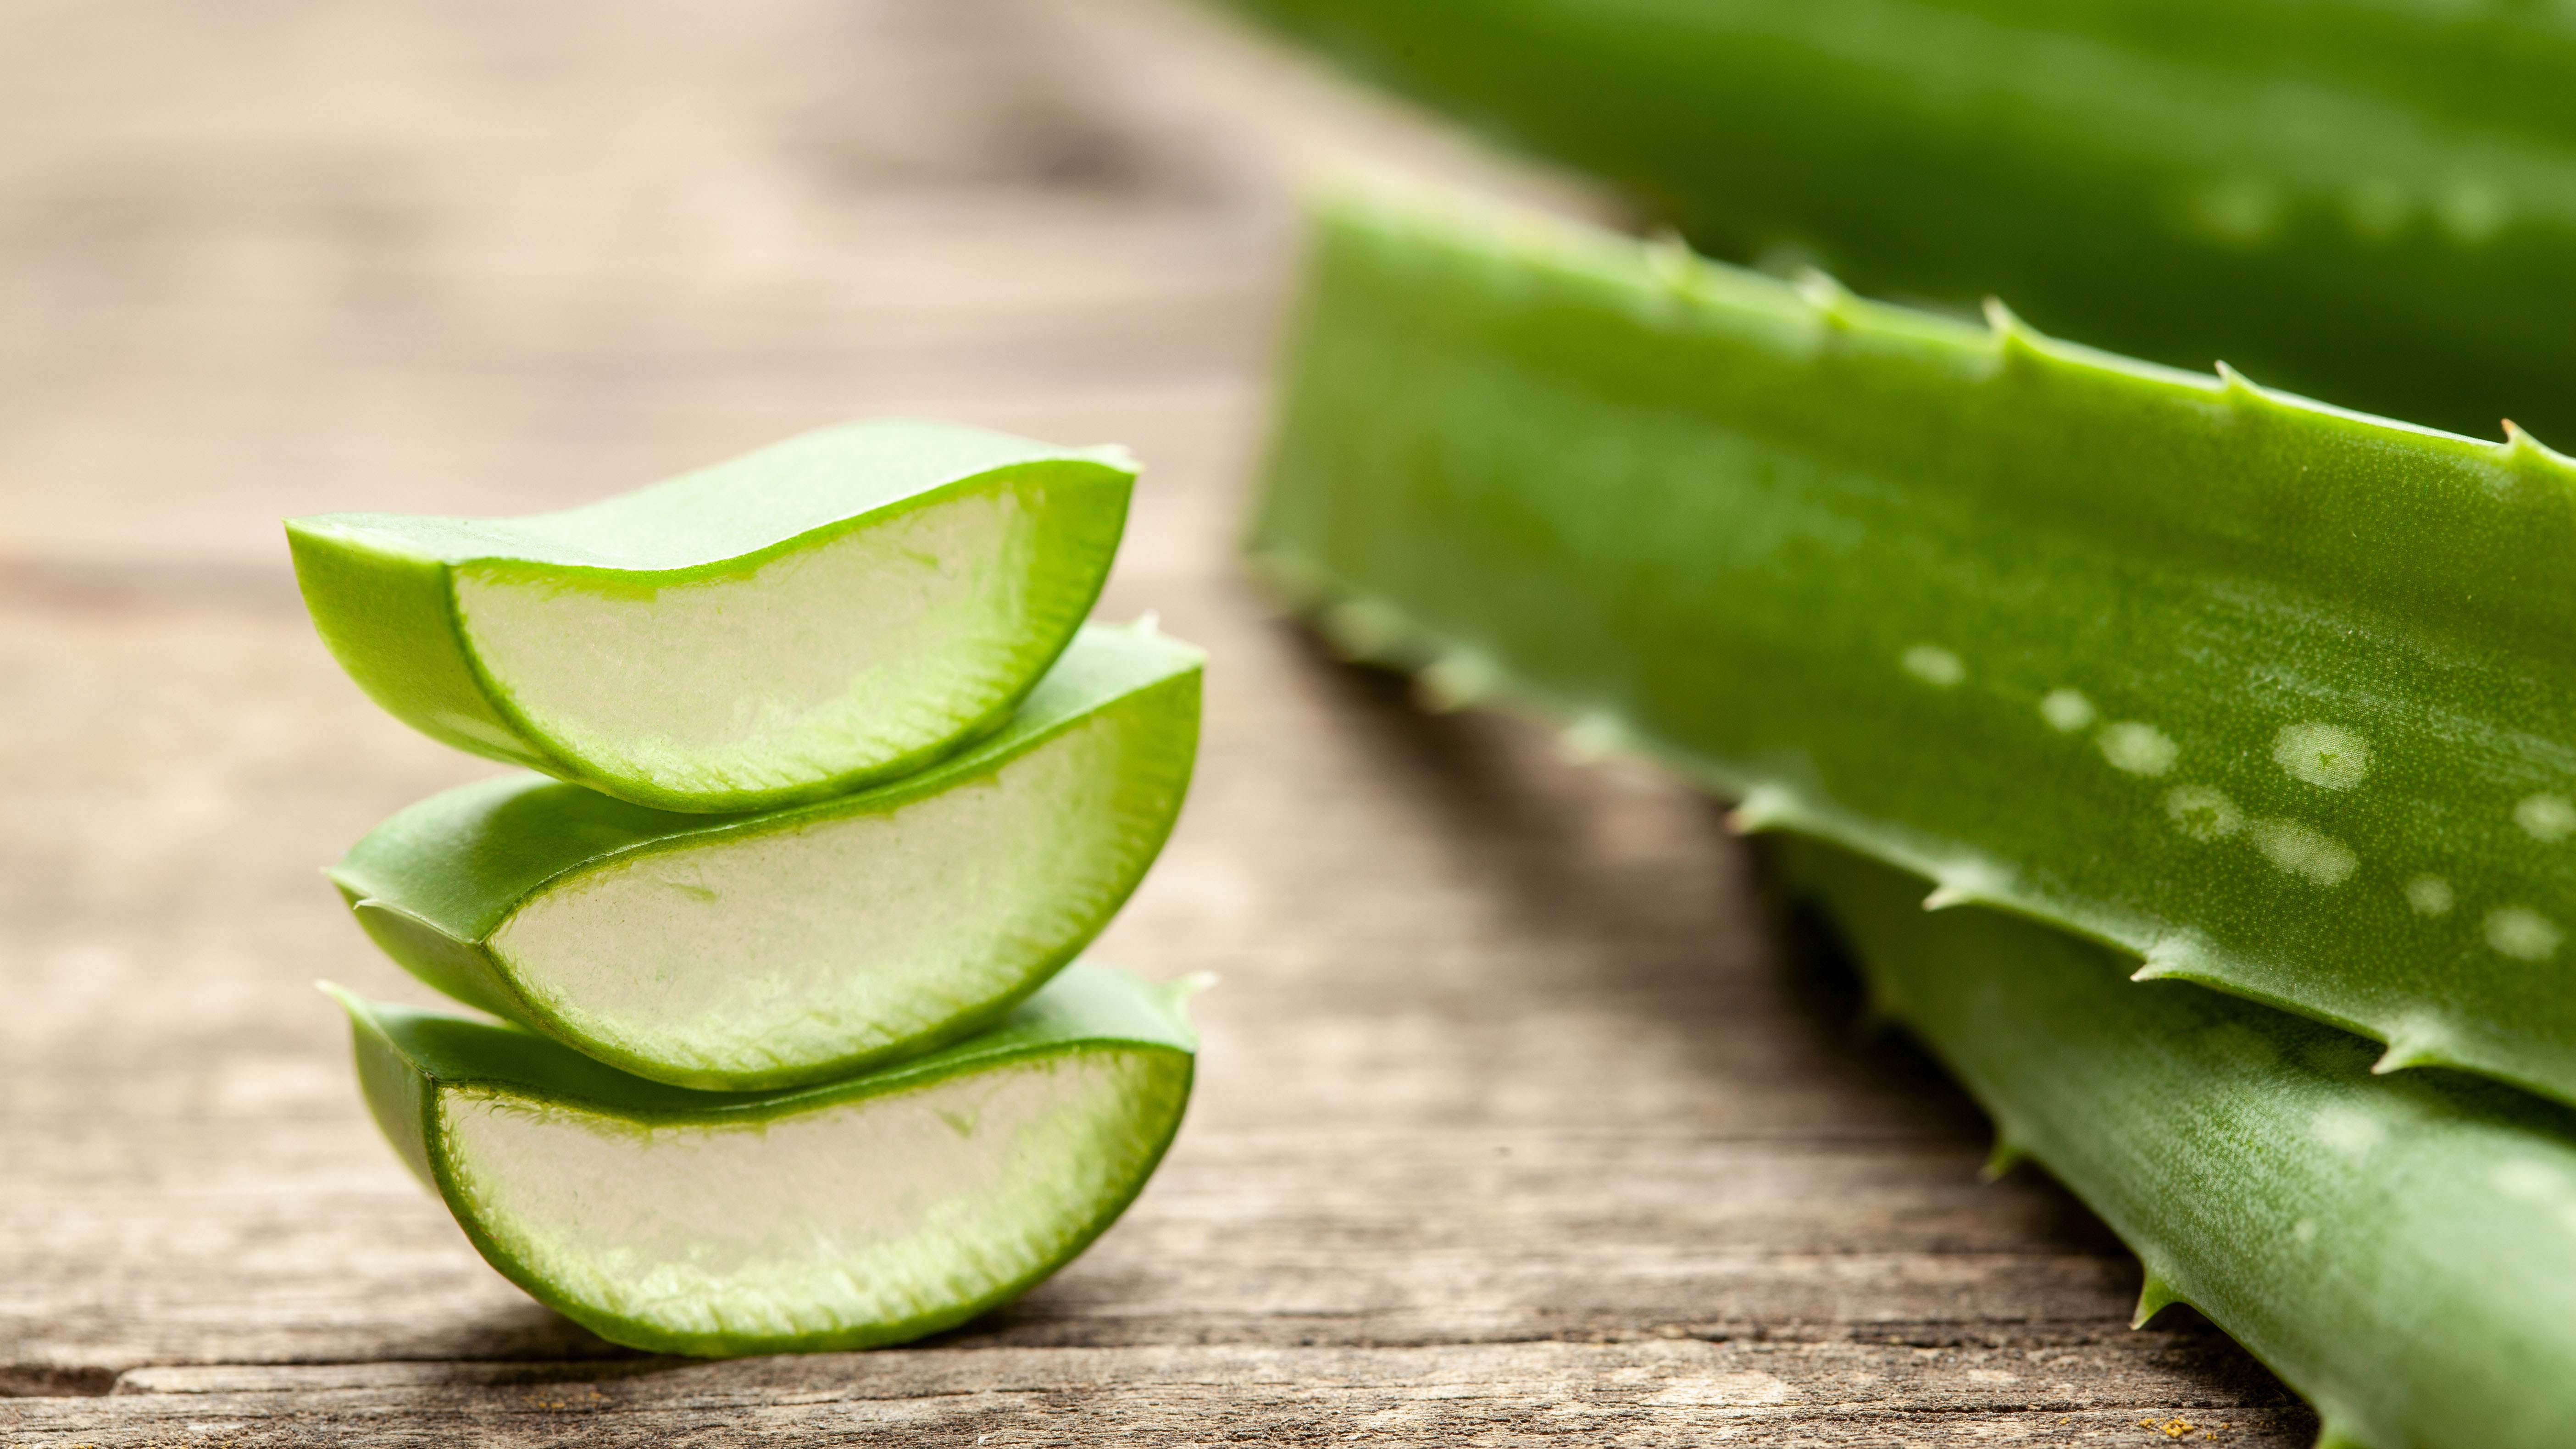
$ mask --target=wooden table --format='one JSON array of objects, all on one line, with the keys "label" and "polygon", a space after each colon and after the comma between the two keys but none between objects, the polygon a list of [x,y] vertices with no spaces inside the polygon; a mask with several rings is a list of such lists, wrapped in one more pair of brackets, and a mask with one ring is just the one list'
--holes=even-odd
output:
[{"label": "wooden table", "polygon": [[[1267,613],[1232,569],[1228,542],[1261,431],[1261,370],[1293,255],[1292,178],[1319,151],[1354,151],[1457,174],[1487,167],[1454,143],[1336,91],[1198,15],[1137,0],[384,0],[29,0],[0,10],[0,939],[0,1419],[0,1445],[513,1443],[2158,1443],[2177,1418],[2227,1444],[2304,1445],[2314,1421],[2206,1326],[2124,1327],[2137,1269],[2080,1207],[2035,1173],[1982,1185],[1980,1117],[1904,1042],[1856,1037],[1847,992],[1781,947],[1713,806],[1640,769],[1569,764],[1546,737],[1505,721],[1419,713],[1399,683],[1340,668]],[[837,418],[884,413],[942,415],[1071,442],[1125,440],[1153,464],[1105,614],[1151,609],[1214,655],[1200,784],[1168,855],[1099,949],[1154,976],[1213,969],[1199,1099],[1163,1173],[1118,1229],[1024,1302],[932,1345],[871,1354],[700,1364],[626,1354],[537,1307],[488,1270],[377,1139],[354,1096],[342,1025],[311,979],[420,999],[352,927],[314,870],[398,805],[492,771],[382,718],[338,673],[301,618],[274,520],[340,508],[512,513],[581,502]]]}]

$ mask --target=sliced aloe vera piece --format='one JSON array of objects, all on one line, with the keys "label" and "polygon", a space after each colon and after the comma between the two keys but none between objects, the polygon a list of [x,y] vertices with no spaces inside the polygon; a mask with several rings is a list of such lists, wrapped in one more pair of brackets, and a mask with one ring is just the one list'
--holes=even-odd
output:
[{"label": "sliced aloe vera piece", "polygon": [[2388,0],[1231,0],[1385,84],[1447,108],[1505,141],[1599,172],[1719,254],[1804,253],[1865,290],[1966,302],[2000,292],[2053,331],[2194,368],[2223,356],[2265,378],[2349,404],[2481,433],[2507,414],[2551,436],[2576,428],[2576,293],[2565,266],[2576,232],[2576,12],[2558,4]]},{"label": "sliced aloe vera piece", "polygon": [[304,597],[319,633],[347,672],[388,712],[443,742],[666,810],[731,812],[818,797],[916,770],[999,723],[1068,641],[1098,595],[1123,528],[1135,468],[1118,449],[1068,450],[945,423],[877,422],[823,429],[669,482],[567,512],[496,521],[356,513],[291,520],[286,527]]},{"label": "sliced aloe vera piece", "polygon": [[326,985],[350,1012],[360,1082],[378,1123],[403,1159],[443,1198],[482,1256],[533,1296],[610,1340],[647,1350],[707,1356],[849,1349],[901,1342],[955,1325],[1021,1294],[1087,1247],[1141,1190],[1177,1130],[1191,1086],[1196,1040],[1179,1007],[1196,982],[1157,987],[1108,968],[1075,964],[986,1033],[885,1070],[788,1093],[696,1093],[630,1077],[522,1029],[366,1001]]},{"label": "sliced aloe vera piece", "polygon": [[867,792],[750,816],[685,815],[648,809],[538,777],[517,775],[441,793],[386,820],[329,872],[370,936],[409,971],[440,990],[640,1076],[692,1088],[743,1090],[825,1080],[931,1048],[979,1029],[1043,983],[1104,927],[1144,875],[1171,830],[1191,776],[1198,730],[1201,657],[1195,649],[1142,629],[1086,627],[1004,729],[929,770]]},{"label": "sliced aloe vera piece", "polygon": [[1740,823],[1818,834],[1938,881],[1931,904],[1989,901],[2140,953],[2148,975],[2183,977],[2293,1008],[2390,1043],[2383,1066],[2461,1065],[2576,1101],[2576,1004],[2566,932],[2576,928],[2576,488],[2569,462],[2524,438],[2490,446],[2045,340],[1999,313],[1991,330],[1770,279],[1571,226],[1347,200],[1322,218],[1252,552],[1271,578],[1354,652],[1412,668],[1453,701],[1493,696],[1570,724],[1575,747],[1654,754],[1741,801]]},{"label": "sliced aloe vera piece", "polygon": [[2378,1449],[2537,1449],[2565,1444],[2576,1412],[2576,1144],[2576,1116],[2496,1085],[2445,1074],[2373,1076],[2366,1042],[2258,1005],[2179,987],[2127,988],[2114,953],[2030,923],[1980,909],[1924,916],[1919,881],[1830,847],[1785,840],[1775,856],[1790,887],[1823,903],[1863,968],[1879,1007],[1921,1036],[1995,1118],[2000,1164],[2025,1154],[2047,1166],[2137,1251],[2148,1269],[2140,1322],[2168,1302],[2187,1302],[2218,1323],[2316,1405],[2327,1423],[2320,1445]]}]

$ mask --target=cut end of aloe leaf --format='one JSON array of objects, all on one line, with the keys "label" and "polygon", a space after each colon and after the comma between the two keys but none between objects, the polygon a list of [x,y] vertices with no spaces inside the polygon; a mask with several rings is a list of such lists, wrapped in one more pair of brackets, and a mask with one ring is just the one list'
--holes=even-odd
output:
[{"label": "cut end of aloe leaf", "polygon": [[879,421],[814,432],[689,476],[563,513],[493,520],[352,514],[289,521],[287,528],[301,586],[318,631],[353,679],[396,717],[451,745],[534,768],[632,801],[680,811],[733,811],[814,798],[917,769],[998,724],[1067,642],[1096,598],[1122,531],[1135,467],[1118,449],[1065,450],[981,430],[929,423]]},{"label": "cut end of aloe leaf", "polygon": [[1189,784],[1199,728],[1201,654],[1157,632],[1086,627],[1003,730],[927,771],[874,790],[759,815],[716,817],[658,812],[526,775],[464,787],[405,809],[362,840],[332,873],[370,937],[425,983],[636,1074],[687,1087],[741,1091],[819,1081],[929,1049],[978,1029],[1042,983],[1100,931],[1140,881],[1170,832]]},{"label": "cut end of aloe leaf", "polygon": [[989,1032],[896,1068],[801,1091],[770,1094],[692,1093],[620,1075],[527,1031],[340,997],[351,1015],[362,1085],[387,1135],[442,1196],[479,1252],[531,1294],[613,1341],[648,1350],[706,1356],[847,1349],[901,1342],[950,1327],[1017,1296],[1079,1253],[1134,1199],[1176,1133],[1190,1088],[1195,1039],[1166,990],[1114,971],[1077,964]]}]

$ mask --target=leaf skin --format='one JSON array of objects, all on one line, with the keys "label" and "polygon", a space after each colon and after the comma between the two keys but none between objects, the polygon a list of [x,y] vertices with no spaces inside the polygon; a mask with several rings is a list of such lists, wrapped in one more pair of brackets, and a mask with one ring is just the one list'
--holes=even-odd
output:
[{"label": "leaf skin", "polygon": [[1926,1042],[1995,1118],[1998,1136],[2042,1163],[2112,1227],[2148,1265],[2149,1300],[2187,1302],[2217,1322],[2316,1406],[2347,1444],[2375,1449],[2516,1449],[2563,1445],[2576,1415],[2576,1207],[2576,1114],[2499,1086],[2448,1074],[2373,1075],[2368,1043],[2255,1004],[2174,986],[2127,987],[2128,963],[2102,948],[1992,911],[1920,912],[1921,881],[1831,847],[1784,838],[1771,855],[1786,886],[1824,906],[1884,1010]]},{"label": "leaf skin", "polygon": [[2453,1064],[2576,1101],[2576,879],[2575,474],[2529,439],[2486,445],[2049,341],[1998,311],[1996,331],[1858,300],[1819,279],[1800,287],[1572,226],[1355,198],[1328,205],[1319,222],[1251,552],[1257,570],[1352,654],[1415,670],[1438,703],[1496,701],[1564,723],[1583,753],[1624,750],[1661,760],[1741,803],[1736,823],[1830,838],[1940,883],[1928,904],[1993,903],[2138,953],[2149,970],[2272,1002],[2392,1043],[2387,1065]]},{"label": "leaf skin", "polygon": [[[941,1046],[986,1027],[1043,984],[1102,930],[1143,877],[1171,830],[1189,785],[1198,734],[1202,653],[1183,643],[1139,629],[1088,625],[1004,728],[934,767],[875,789],[775,811],[722,816],[657,811],[540,777],[514,776],[454,789],[408,807],[365,836],[329,874],[371,939],[415,976],[453,998],[539,1032],[631,1074],[705,1091],[768,1089],[842,1077]],[[960,900],[958,908],[1045,922],[1051,930],[990,941],[976,965],[1013,967],[1004,986],[915,1031],[898,1034],[854,1022],[827,1055],[794,1055],[787,1022],[773,1015],[740,1019],[729,1054],[763,1064],[720,1069],[696,1058],[656,1055],[584,1024],[605,1019],[605,1011],[566,1012],[549,1003],[562,993],[543,961],[515,960],[494,945],[503,926],[535,900],[659,852],[703,852],[805,832],[831,822],[888,816],[951,791],[990,788],[997,773],[1079,728],[1117,731],[1119,777],[1084,782],[1108,801],[1045,799],[1054,808],[1113,810],[1118,857],[1081,899],[1042,903]],[[706,969],[737,975],[774,969],[758,952],[771,936],[762,926],[786,903],[734,898],[723,903],[741,922],[723,932],[742,948]],[[1061,822],[1034,816],[1016,847],[1033,853],[1070,849]],[[673,1030],[701,1044],[718,1040],[715,1023],[693,1018],[658,1034],[638,1027],[628,1041],[670,1039]],[[852,866],[852,895],[865,891],[871,872],[863,861]],[[799,992],[798,1021],[825,1005]],[[854,946],[849,973],[863,975],[871,963]]]},{"label": "leaf skin", "polygon": [[[918,770],[998,726],[1066,644],[1097,597],[1121,533],[1136,467],[1120,449],[1065,449],[941,422],[853,423],[801,436],[687,476],[569,511],[506,520],[342,513],[287,521],[287,536],[308,610],[333,656],[372,699],[407,724],[456,748],[532,768],[632,802],[679,812],[734,812],[820,798]],[[912,524],[973,499],[990,499],[1033,518],[1029,555],[974,585],[1007,602],[1002,632],[941,641],[963,676],[852,703],[833,697],[773,709],[804,710],[802,736],[763,716],[779,740],[755,739],[738,761],[694,740],[619,734],[623,722],[579,725],[543,688],[560,680],[507,679],[487,655],[502,636],[478,631],[467,601],[481,587],[642,606],[706,584],[744,587],[768,565],[782,569],[846,539]],[[667,696],[750,693],[734,678],[691,675],[701,665],[863,639],[876,630],[919,631],[920,622],[789,609],[789,623],[727,620],[716,637],[671,636],[650,625],[561,624],[594,651],[582,664],[599,694],[650,679]],[[967,559],[915,560],[956,570]]]},{"label": "leaf skin", "polygon": [[1232,0],[1375,82],[1442,107],[1499,139],[1612,180],[1717,256],[1800,255],[1868,292],[1964,303],[2000,293],[2051,332],[2197,369],[2222,356],[2268,381],[2356,406],[2482,434],[2508,415],[2550,437],[2576,436],[2576,403],[2558,380],[2576,370],[2576,286],[2563,262],[2576,242],[2576,20],[2564,7],[2345,0],[1690,0]]},{"label": "leaf skin", "polygon": [[[365,1000],[331,983],[320,983],[349,1013],[358,1075],[372,1112],[397,1154],[445,1201],[486,1261],[533,1296],[609,1340],[649,1351],[711,1357],[866,1348],[907,1341],[962,1323],[1020,1295],[1080,1253],[1125,1210],[1168,1148],[1189,1094],[1197,1039],[1180,1006],[1205,978],[1158,986],[1108,968],[1077,962],[989,1030],[943,1049],[870,1074],[791,1091],[750,1093],[694,1092],[629,1076],[520,1028]],[[508,1101],[530,1115],[571,1109],[616,1118],[641,1134],[667,1127],[750,1127],[935,1084],[1020,1062],[1104,1051],[1149,1058],[1158,1088],[1139,1119],[1150,1144],[1131,1183],[1063,1237],[1058,1251],[1034,1272],[924,1315],[893,1322],[838,1323],[803,1333],[678,1332],[648,1319],[618,1315],[564,1291],[503,1248],[492,1224],[480,1219],[444,1130],[443,1101],[461,1092]],[[771,1204],[742,1203],[747,1228]],[[888,1191],[898,1189],[900,1164],[889,1164]]]}]

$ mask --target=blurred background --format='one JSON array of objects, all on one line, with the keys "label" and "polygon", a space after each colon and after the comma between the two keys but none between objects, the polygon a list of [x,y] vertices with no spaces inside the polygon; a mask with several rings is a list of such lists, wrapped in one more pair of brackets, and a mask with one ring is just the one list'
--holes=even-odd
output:
[{"label": "blurred background", "polygon": [[[1202,12],[1153,0],[737,0],[737,4],[15,0],[0,6],[0,1394],[35,1395],[11,1442],[220,1424],[294,1438],[279,1388],[383,1391],[401,1411],[474,1416],[491,1402],[429,1389],[525,1382],[487,1366],[622,1358],[493,1276],[377,1139],[352,1091],[343,1025],[310,981],[427,1000],[367,946],[316,872],[390,811],[498,768],[410,735],[346,683],[302,618],[277,520],[327,510],[524,513],[590,501],[837,419],[942,416],[1066,443],[1125,442],[1149,463],[1104,617],[1150,609],[1214,656],[1201,780],[1173,846],[1099,952],[1155,977],[1216,969],[1199,1102],[1166,1171],[1126,1223],[1059,1279],[950,1347],[1098,1350],[1047,1399],[938,1409],[962,1437],[1182,1389],[1114,1353],[1156,1351],[1189,1383],[1271,1385],[1191,1410],[1268,1434],[1309,1411],[1365,1423],[1700,1429],[1717,1422],[2129,1425],[2141,1411],[2218,1404],[2294,1443],[2304,1421],[2257,1369],[2205,1332],[2123,1333],[2136,1269],[2078,1206],[2030,1175],[1981,1187],[1982,1122],[1902,1044],[1856,1044],[1844,1000],[1781,962],[1712,806],[1639,769],[1577,766],[1508,723],[1419,715],[1398,685],[1341,670],[1270,619],[1232,571],[1231,533],[1260,442],[1264,367],[1294,268],[1296,186],[1335,165],[1392,166],[1597,210],[1578,186],[1502,165],[1309,73]],[[982,1393],[1025,1367],[938,1369]]]}]

